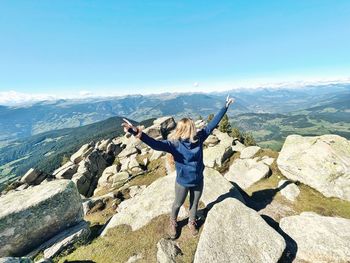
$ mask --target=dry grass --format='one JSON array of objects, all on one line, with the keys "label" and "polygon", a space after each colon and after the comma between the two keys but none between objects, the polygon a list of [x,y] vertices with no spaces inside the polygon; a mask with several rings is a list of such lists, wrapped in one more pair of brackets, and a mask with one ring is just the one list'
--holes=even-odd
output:
[{"label": "dry grass", "polygon": [[[156,243],[162,238],[168,238],[167,231],[169,222],[167,215],[162,215],[152,220],[149,224],[138,230],[132,231],[130,227],[125,225],[118,226],[110,230],[105,237],[96,239],[87,245],[84,245],[78,248],[72,253],[59,259],[59,262],[67,262],[81,260],[89,260],[100,263],[109,263],[126,262],[132,255],[141,254],[143,258],[139,262],[156,262]],[[192,262],[194,253],[200,236],[194,237],[193,238],[186,226],[181,228],[181,235],[176,241],[183,254],[178,257],[178,262]]]}]

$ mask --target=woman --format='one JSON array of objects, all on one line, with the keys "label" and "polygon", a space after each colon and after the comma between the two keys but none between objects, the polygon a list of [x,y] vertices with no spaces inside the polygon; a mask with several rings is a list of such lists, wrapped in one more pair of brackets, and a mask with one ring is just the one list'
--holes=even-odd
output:
[{"label": "woman", "polygon": [[177,218],[179,211],[185,200],[189,191],[190,193],[190,205],[188,226],[191,232],[194,236],[198,234],[196,226],[196,216],[198,205],[203,189],[203,172],[204,168],[203,157],[203,143],[220,121],[226,112],[230,104],[234,102],[234,99],[227,96],[225,105],[220,110],[208,124],[207,126],[197,132],[192,118],[183,118],[177,123],[176,127],[170,135],[168,140],[156,140],[141,131],[141,129],[132,125],[128,120],[124,119],[123,127],[125,132],[129,132],[141,140],[155,150],[169,152],[173,157],[175,162],[175,166],[177,174],[175,186],[175,199],[172,208],[170,220],[170,227],[169,234],[171,238],[175,238],[177,234]]}]

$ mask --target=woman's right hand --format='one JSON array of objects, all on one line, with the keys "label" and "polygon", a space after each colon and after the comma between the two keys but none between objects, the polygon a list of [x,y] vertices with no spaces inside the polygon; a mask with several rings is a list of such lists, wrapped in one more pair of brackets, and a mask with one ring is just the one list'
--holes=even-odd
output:
[{"label": "woman's right hand", "polygon": [[225,105],[227,109],[229,107],[230,105],[230,104],[234,103],[235,99],[234,98],[230,98],[228,94],[226,100],[226,105]]},{"label": "woman's right hand", "polygon": [[124,127],[124,131],[127,132],[128,132],[129,128],[132,128],[136,133],[137,131],[137,127],[133,126],[132,123],[127,120],[128,119],[123,118],[123,120],[124,122],[120,125]]}]

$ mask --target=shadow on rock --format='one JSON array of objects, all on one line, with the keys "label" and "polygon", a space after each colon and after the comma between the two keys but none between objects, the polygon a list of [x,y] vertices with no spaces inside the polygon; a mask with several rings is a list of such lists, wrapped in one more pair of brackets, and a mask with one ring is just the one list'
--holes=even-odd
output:
[{"label": "shadow on rock", "polygon": [[297,243],[287,234],[279,227],[279,223],[270,217],[266,215],[261,215],[261,216],[265,221],[268,224],[278,232],[284,239],[286,243],[286,247],[284,251],[283,252],[282,256],[279,261],[279,263],[290,263],[294,261],[298,248]]},{"label": "shadow on rock", "polygon": [[292,183],[291,181],[286,181],[279,187],[277,187],[273,189],[266,189],[254,192],[253,192],[252,196],[250,196],[234,182],[232,184],[239,190],[246,202],[246,205],[255,210],[255,211],[259,211],[263,209],[272,202],[273,199],[276,194],[288,185]]},{"label": "shadow on rock", "polygon": [[64,263],[97,263],[95,261],[89,260],[75,260],[71,261],[65,260]]}]

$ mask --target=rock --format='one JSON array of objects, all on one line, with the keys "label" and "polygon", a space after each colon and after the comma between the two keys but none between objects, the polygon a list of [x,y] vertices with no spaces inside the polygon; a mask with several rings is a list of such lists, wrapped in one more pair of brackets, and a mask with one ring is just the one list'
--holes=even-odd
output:
[{"label": "rock", "polygon": [[[130,225],[133,231],[134,231],[142,227],[148,223],[154,218],[160,215],[170,213],[172,204],[175,197],[174,187],[176,174],[174,172],[173,174],[159,178],[145,189],[143,191],[140,195],[136,195],[134,198],[124,201],[119,205],[122,207],[126,204],[118,213],[113,216],[102,233],[102,237],[107,233],[108,229],[124,224]],[[180,217],[184,217],[186,215],[184,207],[181,207],[179,215]]]},{"label": "rock", "polygon": [[152,149],[152,153],[150,159],[150,161],[156,160],[158,159],[166,153],[162,151],[157,151]]},{"label": "rock", "polygon": [[107,147],[111,142],[113,140],[109,139],[104,139],[106,140],[102,140],[96,148],[96,146],[94,147],[101,151],[106,151],[107,149]]},{"label": "rock", "polygon": [[228,198],[216,204],[208,213],[198,244],[194,259],[194,263],[218,262],[222,263],[229,262],[238,262],[242,263],[247,262],[278,262],[286,246],[284,239],[261,218],[256,211],[247,207],[238,200],[233,198]]},{"label": "rock", "polygon": [[304,212],[299,215],[282,218],[280,222],[280,228],[297,243],[296,260],[299,262],[350,262],[350,248],[349,244],[350,238],[350,220],[337,217],[329,217],[323,216],[310,212]]},{"label": "rock", "polygon": [[281,180],[278,184],[278,188],[281,188],[280,192],[284,197],[293,202],[294,202],[300,193],[300,191],[297,185],[293,183],[286,180]]},{"label": "rock", "polygon": [[261,159],[262,162],[269,166],[271,166],[275,159],[271,157],[265,156],[264,155]]},{"label": "rock", "polygon": [[94,148],[93,148],[91,144],[86,144],[82,146],[77,152],[72,155],[70,159],[73,163],[77,164],[81,161],[92,152]]},{"label": "rock", "polygon": [[231,146],[226,146],[219,143],[215,146],[206,148],[203,151],[203,157],[204,165],[208,167],[212,168],[216,166],[221,167],[224,161],[230,157],[233,153]]},{"label": "rock", "polygon": [[106,150],[106,152],[111,155],[116,156],[120,153],[123,149],[120,144],[116,144],[112,142],[111,142],[107,145]]},{"label": "rock", "polygon": [[157,244],[157,263],[176,263],[175,259],[177,255],[181,253],[181,251],[174,241],[168,239],[162,238]]},{"label": "rock", "polygon": [[98,187],[101,187],[111,185],[113,182],[113,178],[118,172],[118,166],[116,165],[112,165],[108,167],[107,167],[103,172],[101,176],[98,181]]},{"label": "rock", "polygon": [[72,180],[77,186],[79,193],[84,196],[88,197],[92,195],[98,183],[100,177],[105,169],[107,165],[106,161],[100,154],[97,150],[94,150],[80,163],[76,174],[73,175]]},{"label": "rock", "polygon": [[10,193],[0,197],[0,256],[12,256],[23,255],[65,229],[82,221],[83,214],[80,196],[73,182],[69,180],[56,180],[51,182],[18,192]]},{"label": "rock", "polygon": [[196,121],[195,122],[195,126],[197,130],[203,129],[207,124],[205,120],[198,120]]},{"label": "rock", "polygon": [[124,159],[120,159],[121,166],[120,171],[127,171],[128,169],[129,164],[130,160],[129,158],[122,158]]},{"label": "rock", "polygon": [[79,193],[85,197],[86,196],[88,196],[89,190],[90,192],[91,180],[86,174],[82,173],[76,173],[72,178],[72,180],[76,186],[78,190]]},{"label": "rock", "polygon": [[257,146],[251,146],[244,148],[241,152],[240,157],[241,159],[252,158],[261,148]]},{"label": "rock", "polygon": [[221,167],[224,161],[230,157],[233,154],[232,147],[233,138],[228,135],[227,133],[223,133],[216,129],[214,129],[213,134],[217,137],[220,142],[216,145],[212,147],[205,148],[203,151],[203,157],[204,165],[212,168],[215,166]]},{"label": "rock", "polygon": [[236,144],[232,146],[232,150],[235,152],[242,152],[244,148],[245,149],[246,148],[244,144],[243,144],[237,140],[233,142]]},{"label": "rock", "polygon": [[128,144],[126,148],[121,151],[118,155],[119,159],[129,157],[130,155],[138,153],[137,147],[136,149],[132,144]]},{"label": "rock", "polygon": [[35,182],[38,178],[40,176],[41,172],[33,168],[32,168],[30,169],[26,172],[26,173],[20,180],[20,182],[25,183],[29,185],[30,185]]},{"label": "rock", "polygon": [[159,126],[161,130],[165,130],[166,132],[170,132],[172,130],[176,127],[176,124],[173,118],[174,117],[169,116],[166,116],[158,118],[157,119],[153,121],[153,125]]},{"label": "rock", "polygon": [[130,158],[129,156],[130,160],[128,165],[128,169],[132,172],[140,172],[142,171],[142,167],[141,169],[140,165],[136,159],[136,153],[135,155],[131,155]]},{"label": "rock", "polygon": [[217,145],[219,143],[219,139],[214,135],[210,134],[212,135],[209,135],[207,139],[204,141],[204,145],[211,147]]},{"label": "rock", "polygon": [[0,263],[33,263],[33,262],[30,258],[26,257],[3,257],[1,258],[0,259]]},{"label": "rock", "polygon": [[146,185],[140,185],[142,186],[135,185],[137,186],[131,186],[129,189],[129,194],[131,198],[136,196],[137,195],[141,194],[146,187]]},{"label": "rock", "polygon": [[116,173],[113,177],[113,182],[112,187],[121,186],[119,185],[123,184],[128,181],[130,176],[128,172],[122,171],[123,172]]},{"label": "rock", "polygon": [[297,135],[291,135],[287,137],[277,160],[278,167],[284,176],[293,181],[299,181],[317,190],[327,197],[337,197],[345,200],[350,201],[350,141],[337,135],[327,135],[311,137],[304,137]]},{"label": "rock", "polygon": [[30,186],[27,184],[23,184],[21,185],[15,189],[17,190],[15,191],[21,191],[26,189]]},{"label": "rock", "polygon": [[69,161],[68,162],[59,168],[57,169],[53,172],[53,176],[58,179],[71,179],[72,177],[76,172],[78,168],[78,165],[73,163],[74,162]]},{"label": "rock", "polygon": [[133,263],[137,262],[142,259],[142,254],[137,254],[132,256],[131,256],[126,263]]},{"label": "rock", "polygon": [[45,258],[44,258],[40,259],[41,260],[34,262],[37,263],[54,263],[51,259]]},{"label": "rock", "polygon": [[228,172],[224,175],[227,180],[237,183],[242,189],[246,189],[263,178],[269,175],[269,167],[265,164],[252,159],[236,159],[230,166]]},{"label": "rock", "polygon": [[204,189],[200,200],[207,206],[214,203],[216,201],[221,199],[225,197],[230,197],[235,198],[239,200],[244,203],[244,199],[237,188],[233,187],[233,185],[220,174],[217,170],[210,168],[206,167],[203,172],[204,178]]},{"label": "rock", "polygon": [[79,241],[81,242],[85,242],[90,234],[90,232],[89,225],[84,221],[82,221],[82,222],[74,226],[67,229],[67,230],[63,231],[45,243],[42,247],[47,247],[44,251],[44,257],[47,258],[52,258],[59,254],[62,251],[68,247]]}]

